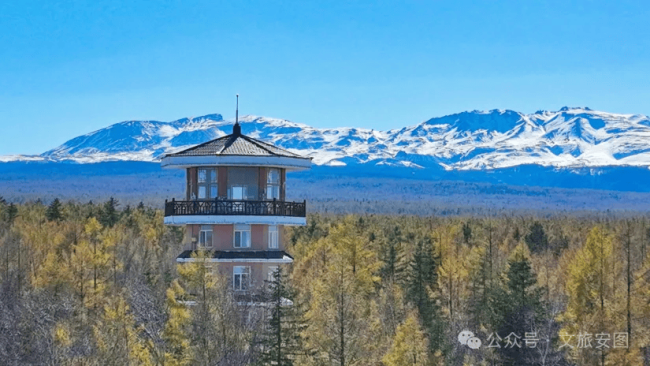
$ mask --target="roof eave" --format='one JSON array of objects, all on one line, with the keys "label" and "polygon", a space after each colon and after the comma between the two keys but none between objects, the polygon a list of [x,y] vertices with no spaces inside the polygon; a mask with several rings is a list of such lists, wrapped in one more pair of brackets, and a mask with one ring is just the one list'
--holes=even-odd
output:
[{"label": "roof eave", "polygon": [[183,169],[191,167],[204,166],[240,166],[263,167],[274,167],[283,168],[292,171],[297,171],[306,170],[311,168],[311,158],[274,156],[229,155],[223,156],[216,155],[206,156],[173,156],[165,155],[161,161],[161,166],[166,169]]}]

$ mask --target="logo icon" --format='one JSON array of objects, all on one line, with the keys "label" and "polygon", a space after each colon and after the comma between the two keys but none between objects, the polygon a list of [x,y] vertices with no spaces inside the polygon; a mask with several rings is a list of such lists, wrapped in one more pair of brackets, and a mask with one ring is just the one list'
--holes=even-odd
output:
[{"label": "logo icon", "polygon": [[458,336],[458,340],[460,344],[465,345],[472,349],[478,349],[480,348],[482,343],[480,339],[476,337],[475,336],[473,332],[466,330],[464,330],[460,332]]}]

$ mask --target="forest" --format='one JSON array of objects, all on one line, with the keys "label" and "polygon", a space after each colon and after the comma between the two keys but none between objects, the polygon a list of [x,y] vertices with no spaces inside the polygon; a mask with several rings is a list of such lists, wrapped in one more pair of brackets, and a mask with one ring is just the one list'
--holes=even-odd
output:
[{"label": "forest", "polygon": [[198,253],[196,262],[177,265],[175,259],[182,247],[183,228],[164,226],[162,211],[140,204],[132,207],[111,199],[102,203],[68,201],[12,203],[0,198],[0,365],[10,365],[512,365],[644,365],[650,361],[650,219],[643,215],[499,214],[488,216],[428,216],[316,213],[308,215],[308,226],[287,228],[288,250],[295,262],[277,272],[258,294],[234,294],[225,278],[203,261],[207,253]]}]

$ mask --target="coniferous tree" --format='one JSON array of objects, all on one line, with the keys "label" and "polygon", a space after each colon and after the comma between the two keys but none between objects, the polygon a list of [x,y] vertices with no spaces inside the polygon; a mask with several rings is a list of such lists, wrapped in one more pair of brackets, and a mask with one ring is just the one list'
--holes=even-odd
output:
[{"label": "coniferous tree", "polygon": [[288,277],[280,267],[273,273],[272,278],[267,285],[266,300],[269,305],[267,312],[267,319],[266,328],[261,339],[262,350],[260,361],[261,365],[293,366],[297,357],[305,354],[301,333],[306,327],[301,308],[296,303],[297,298],[295,290],[288,284]]},{"label": "coniferous tree", "polygon": [[536,253],[540,253],[548,248],[548,238],[541,223],[539,221],[535,221],[530,228],[530,232],[524,237],[525,241],[529,248],[531,252]]},{"label": "coniferous tree", "polygon": [[18,210],[15,204],[11,203],[5,210],[4,219],[7,223],[11,225],[14,221],[15,219],[18,215]]},{"label": "coniferous tree", "polygon": [[57,198],[56,197],[48,207],[46,211],[46,217],[48,221],[61,221],[63,218],[62,209],[62,205],[59,199]]},{"label": "coniferous tree", "polygon": [[191,326],[191,313],[187,306],[179,300],[187,294],[179,284],[178,281],[174,281],[166,293],[166,303],[168,315],[167,321],[165,325],[162,337],[166,344],[167,348],[166,352],[164,352],[161,364],[175,366],[182,366],[191,364],[192,358],[192,349],[190,340]]},{"label": "coniferous tree", "polygon": [[[522,337],[523,333],[540,334],[537,324],[539,324],[543,315],[542,290],[537,284],[537,278],[532,268],[526,247],[521,244],[516,247],[508,260],[508,265],[505,278],[505,291],[495,292],[494,295],[499,297],[494,303],[497,307],[501,324],[498,328],[498,334],[504,337],[514,333]],[[498,350],[502,357],[501,364],[514,366],[527,364],[526,360],[531,358],[533,351],[528,348],[503,347]]]},{"label": "coniferous tree", "polygon": [[427,341],[419,323],[416,314],[412,313],[406,319],[403,324],[400,324],[396,332],[393,343],[389,351],[382,359],[384,365],[389,366],[423,366],[428,365],[427,348]]},{"label": "coniferous tree", "polygon": [[404,264],[402,240],[401,232],[398,227],[395,227],[393,232],[389,236],[384,248],[380,253],[380,258],[383,264],[380,273],[384,282],[397,282],[401,281],[404,270]]},{"label": "coniferous tree", "polygon": [[519,242],[519,241],[521,238],[521,233],[519,227],[517,226],[514,231],[513,234],[513,239],[516,241],[514,242]]},{"label": "coniferous tree", "polygon": [[327,259],[324,267],[313,274],[315,278],[309,283],[311,293],[310,308],[306,315],[310,323],[306,332],[308,346],[320,355],[326,355],[328,361],[338,365],[354,365],[373,356],[371,350],[378,331],[376,323],[368,320],[376,315],[371,295],[376,288],[379,278],[375,275],[381,267],[376,254],[369,246],[366,237],[360,236],[355,226],[354,217],[347,217],[343,223],[331,228],[328,236],[318,241],[317,247],[314,253],[327,253]]},{"label": "coniferous tree", "polygon": [[469,222],[464,222],[462,228],[463,238],[466,245],[469,245],[472,238],[472,230],[470,224],[469,226]]},{"label": "coniferous tree", "polygon": [[108,201],[104,203],[100,218],[101,224],[106,227],[112,227],[118,222],[119,218],[119,214],[117,210],[117,206],[119,205],[118,201],[112,197]]},{"label": "coniferous tree", "polygon": [[[566,310],[561,318],[564,324],[563,333],[568,334],[590,333],[595,334],[613,332],[612,311],[616,306],[613,296],[613,284],[608,279],[608,270],[612,265],[614,249],[612,234],[607,230],[597,225],[590,232],[585,245],[578,251],[568,267],[567,280],[565,289],[568,300]],[[597,352],[588,352],[588,350],[573,348],[571,353],[576,359],[593,365],[600,364],[604,366],[608,351],[602,348]]]},{"label": "coniferous tree", "polygon": [[417,241],[415,247],[415,251],[409,266],[408,277],[406,287],[407,297],[417,310],[424,329],[429,335],[429,349],[433,353],[439,349],[441,344],[441,321],[439,317],[439,309],[430,294],[436,285],[437,279],[437,268],[431,239],[428,237]]}]

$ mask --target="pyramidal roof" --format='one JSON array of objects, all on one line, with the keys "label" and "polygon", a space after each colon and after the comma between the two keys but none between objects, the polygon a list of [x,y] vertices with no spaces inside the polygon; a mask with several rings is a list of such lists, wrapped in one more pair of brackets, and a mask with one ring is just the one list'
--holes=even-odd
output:
[{"label": "pyramidal roof", "polygon": [[311,160],[311,158],[304,157],[273,145],[241,134],[241,127],[237,122],[233,127],[233,133],[198,145],[178,152],[165,155],[165,157],[182,157],[205,156],[240,156],[283,157],[307,159]]}]

